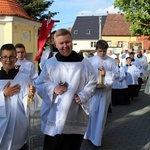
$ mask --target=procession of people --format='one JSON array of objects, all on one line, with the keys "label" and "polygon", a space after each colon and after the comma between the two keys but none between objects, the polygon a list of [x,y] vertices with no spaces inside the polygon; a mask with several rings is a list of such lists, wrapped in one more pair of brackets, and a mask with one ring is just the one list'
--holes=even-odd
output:
[{"label": "procession of people", "polygon": [[71,33],[66,29],[60,29],[49,34],[50,43],[50,47],[42,53],[39,64],[40,74],[35,68],[34,64],[25,58],[26,52],[25,46],[21,43],[14,44],[5,44],[1,46],[0,53],[0,60],[2,64],[0,72],[0,93],[1,97],[0,106],[0,128],[4,130],[0,130],[0,149],[5,150],[30,150],[28,147],[28,138],[30,135],[28,134],[30,117],[37,109],[39,98],[42,99],[42,103],[40,107],[41,115],[41,131],[43,132],[44,136],[43,150],[80,150],[83,139],[88,140],[96,147],[101,147],[109,107],[114,107],[117,105],[128,105],[138,96],[143,82],[146,82],[145,93],[150,95],[150,49],[146,50],[144,55],[141,48],[134,52],[133,50],[131,53],[127,47],[123,47],[123,49],[118,56],[108,49],[109,47],[107,41],[103,40],[99,40],[96,42],[95,49],[96,53],[88,59],[73,50],[73,41]]}]

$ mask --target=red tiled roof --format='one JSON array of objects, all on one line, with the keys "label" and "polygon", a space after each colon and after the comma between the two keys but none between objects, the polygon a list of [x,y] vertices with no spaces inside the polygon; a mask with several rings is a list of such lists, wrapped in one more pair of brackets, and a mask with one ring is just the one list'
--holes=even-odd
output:
[{"label": "red tiled roof", "polygon": [[130,25],[129,23],[125,21],[124,16],[125,15],[119,14],[108,14],[103,30],[102,35],[104,36],[108,35],[106,36],[129,36],[130,34],[130,30],[129,32]]},{"label": "red tiled roof", "polygon": [[31,18],[30,18],[23,8],[18,4],[16,0],[0,0],[0,16],[4,15],[13,16],[17,16],[22,17],[28,19],[33,19]]}]

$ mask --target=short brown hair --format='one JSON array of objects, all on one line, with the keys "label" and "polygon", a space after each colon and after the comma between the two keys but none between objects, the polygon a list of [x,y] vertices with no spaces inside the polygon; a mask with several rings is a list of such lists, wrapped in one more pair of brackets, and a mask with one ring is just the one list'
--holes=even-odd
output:
[{"label": "short brown hair", "polygon": [[69,35],[72,37],[70,31],[66,29],[60,29],[56,31],[54,35],[54,39],[58,37],[58,36]]},{"label": "short brown hair", "polygon": [[15,51],[16,53],[16,50],[13,44],[6,44],[2,45],[2,46],[0,50],[0,57],[2,53],[2,51],[6,50],[11,51]]},{"label": "short brown hair", "polygon": [[96,46],[96,50],[99,49],[108,49],[108,47],[109,47],[107,42],[104,40],[99,40],[98,42],[97,40]]},{"label": "short brown hair", "polygon": [[17,43],[15,46],[15,48],[24,48],[25,51],[25,46],[21,43]]}]

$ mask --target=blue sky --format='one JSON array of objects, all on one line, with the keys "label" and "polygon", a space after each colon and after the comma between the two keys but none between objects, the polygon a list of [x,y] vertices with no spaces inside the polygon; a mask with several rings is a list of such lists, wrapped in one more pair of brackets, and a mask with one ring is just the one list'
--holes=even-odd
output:
[{"label": "blue sky", "polygon": [[56,25],[55,30],[62,28],[66,28],[67,29],[68,27],[72,27],[75,20],[77,16],[89,16],[96,15],[94,16],[106,15],[108,10],[109,13],[116,13],[119,11],[115,9],[114,10],[113,4],[114,0],[54,0],[53,4],[52,4],[48,10],[48,11],[55,12],[59,12],[59,14],[55,15],[52,19],[56,20],[60,20],[60,22],[54,24]]}]

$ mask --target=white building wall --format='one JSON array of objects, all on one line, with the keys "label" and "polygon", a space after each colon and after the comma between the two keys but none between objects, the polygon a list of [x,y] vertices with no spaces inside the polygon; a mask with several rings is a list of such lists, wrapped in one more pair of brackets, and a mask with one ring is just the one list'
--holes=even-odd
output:
[{"label": "white building wall", "polygon": [[0,33],[1,31],[0,40],[0,48],[3,44],[4,42],[4,24],[3,23],[1,24],[0,22]]},{"label": "white building wall", "polygon": [[6,22],[5,26],[4,27],[4,44],[9,43],[13,43],[12,29],[12,22]]},{"label": "white building wall", "polygon": [[92,47],[91,42],[95,43],[93,42],[97,42],[97,40],[73,40],[73,51],[74,49],[77,53],[78,52],[81,50],[95,50],[94,44]]}]

